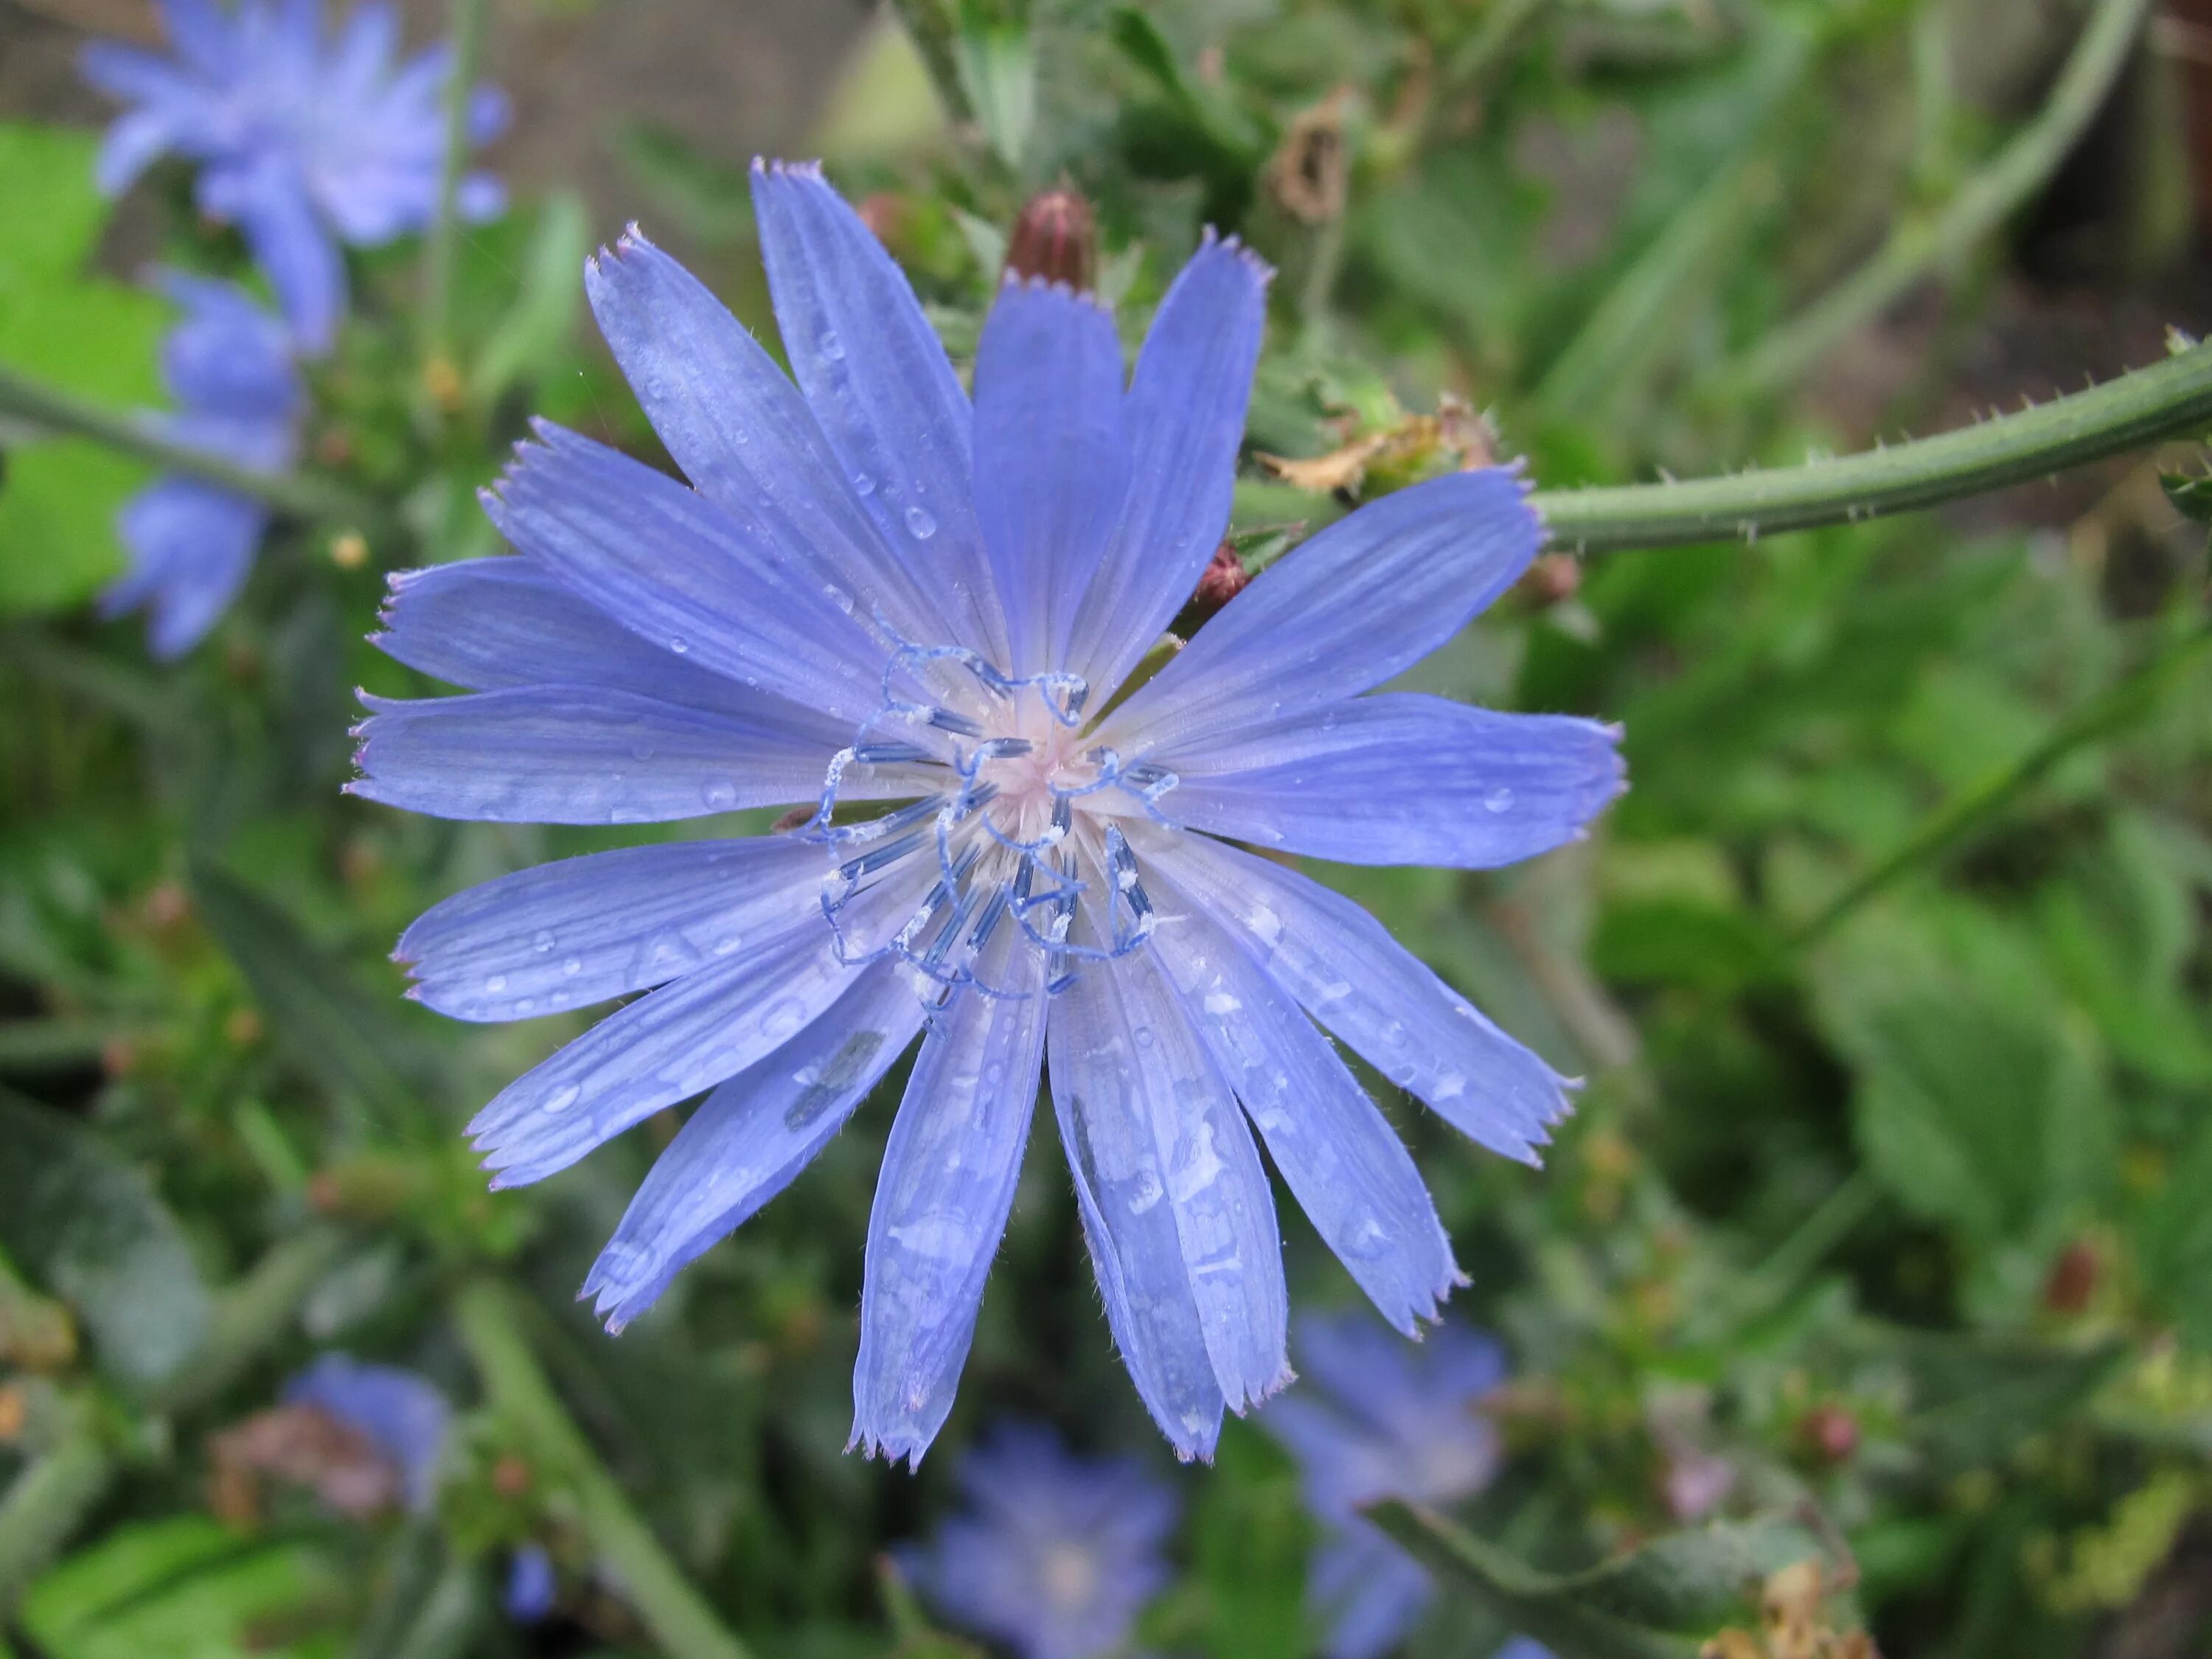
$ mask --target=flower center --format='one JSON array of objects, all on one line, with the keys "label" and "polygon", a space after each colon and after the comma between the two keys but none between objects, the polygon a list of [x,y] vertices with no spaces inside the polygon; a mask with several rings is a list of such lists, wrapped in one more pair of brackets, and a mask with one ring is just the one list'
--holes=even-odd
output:
[{"label": "flower center", "polygon": [[1078,1544],[1061,1542],[1050,1546],[1044,1553],[1039,1576],[1047,1600],[1062,1613],[1073,1613],[1089,1606],[1099,1588],[1100,1572],[1092,1552]]},{"label": "flower center", "polygon": [[[855,963],[895,954],[919,971],[933,1001],[972,984],[992,994],[1018,994],[1012,952],[1026,947],[1042,954],[1046,993],[1065,989],[1079,963],[1118,956],[1143,945],[1153,921],[1134,857],[1116,819],[1157,815],[1156,802],[1176,781],[1161,767],[1125,762],[1085,730],[1083,682],[1063,673],[1009,680],[973,653],[954,647],[905,647],[885,672],[884,705],[831,764],[810,835],[830,846],[838,861],[824,884],[823,904],[846,960]],[[891,773],[913,784],[915,799],[876,816],[841,823],[840,794],[892,795]]]}]

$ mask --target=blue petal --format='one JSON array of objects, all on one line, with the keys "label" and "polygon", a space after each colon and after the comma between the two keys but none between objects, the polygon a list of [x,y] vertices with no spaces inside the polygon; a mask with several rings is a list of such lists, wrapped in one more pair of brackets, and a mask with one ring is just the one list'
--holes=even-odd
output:
[{"label": "blue petal", "polygon": [[[1182,921],[1155,931],[1152,947],[1183,997],[1212,1054],[1259,1128],[1278,1170],[1322,1237],[1390,1323],[1410,1337],[1460,1279],[1446,1235],[1412,1158],[1374,1103],[1293,999],[1206,916],[1202,905],[1176,892]],[[1174,889],[1163,883],[1152,894],[1156,903]]]},{"label": "blue petal", "polygon": [[212,76],[227,75],[235,62],[236,43],[233,20],[216,0],[157,0],[167,36],[182,58],[204,74]]},{"label": "blue petal", "polygon": [[305,398],[285,325],[234,283],[164,270],[160,278],[162,292],[182,308],[183,316],[164,338],[161,349],[162,376],[173,397],[193,413],[271,428],[287,440]]},{"label": "blue petal", "polygon": [[198,97],[199,88],[175,63],[143,49],[112,41],[94,40],[83,46],[79,57],[79,68],[88,83],[112,98],[129,102],[174,104]]},{"label": "blue petal", "polygon": [[751,181],[762,251],[783,343],[799,386],[886,542],[913,564],[925,583],[948,597],[955,637],[926,643],[958,643],[979,649],[1004,668],[1008,662],[1006,627],[972,507],[972,411],[940,344],[904,276],[875,236],[812,167],[755,161]]},{"label": "blue petal", "polygon": [[1227,1406],[1240,1413],[1281,1389],[1291,1378],[1286,1350],[1288,1302],[1272,1195],[1249,1130],[1222,1074],[1196,1034],[1179,996],[1153,951],[1140,951],[1083,970],[1108,1012],[1104,1048],[1119,1085],[1092,1102],[1099,1112],[1127,1115],[1149,1128],[1158,1176],[1174,1222],[1206,1345]]},{"label": "blue petal", "polygon": [[433,907],[404,933],[395,953],[416,981],[410,994],[449,1017],[477,1021],[514,1019],[595,1002],[663,983],[821,921],[819,891],[830,855],[818,845],[781,836],[642,846],[538,865],[467,890]]},{"label": "blue petal", "polygon": [[116,196],[125,191],[149,165],[175,145],[178,135],[177,121],[169,111],[150,107],[131,111],[111,124],[103,137],[95,167],[95,185],[105,195]]},{"label": "blue petal", "polygon": [[699,969],[626,1006],[511,1084],[478,1114],[469,1130],[501,1187],[526,1184],[556,1172],[647,1116],[735,1076],[797,1036],[848,989],[859,970],[841,961],[826,923]]},{"label": "blue petal", "polygon": [[1576,718],[1498,713],[1426,696],[1382,693],[1152,755],[1181,780],[1160,804],[1164,815],[1181,824],[1234,839],[1343,862],[1481,868],[1504,866],[1583,837],[1585,826],[1626,784],[1616,728]]},{"label": "blue petal", "polygon": [[612,1330],[618,1331],[653,1304],[680,1269],[741,1224],[783,1189],[838,1132],[862,1098],[909,1045],[926,1017],[924,1005],[895,964],[883,962],[861,971],[835,1006],[793,1040],[714,1090],[656,1161],[583,1287]]},{"label": "blue petal", "polygon": [[1427,1573],[1383,1534],[1366,1522],[1352,1522],[1335,1531],[1316,1553],[1310,1575],[1310,1596],[1329,1623],[1322,1650],[1323,1659],[1378,1659],[1398,1646],[1417,1625],[1433,1596],[1434,1587]]},{"label": "blue petal", "polygon": [[893,554],[849,489],[845,472],[802,397],[757,341],[695,276],[633,229],[586,264],[586,287],[602,332],[667,451],[699,492],[732,512],[757,515],[785,548],[805,550],[849,593],[882,606],[888,619],[910,640],[943,642],[952,634],[935,597],[916,580],[910,562]]},{"label": "blue petal", "polygon": [[1285,989],[1391,1082],[1416,1095],[1461,1132],[1501,1155],[1534,1164],[1549,1131],[1569,1111],[1565,1082],[1538,1056],[1500,1030],[1408,951],[1357,903],[1278,864],[1207,840],[1135,823],[1128,833],[1142,863],[1156,863],[1169,879],[1234,933]]},{"label": "blue petal", "polygon": [[131,556],[131,568],[102,596],[101,612],[111,617],[143,606],[149,607],[149,648],[157,659],[172,659],[201,641],[234,599],[247,575],[268,522],[267,511],[253,501],[195,479],[167,477],[127,501],[118,519],[118,534]]},{"label": "blue petal", "polygon": [[722,675],[856,723],[881,708],[883,671],[890,654],[750,516],[724,510],[671,477],[612,449],[541,422],[542,445],[524,444],[489,509],[501,534],[520,551],[541,560],[583,598],[635,633]]},{"label": "blue petal", "polygon": [[334,42],[325,69],[329,94],[357,100],[370,97],[392,68],[398,38],[399,21],[396,9],[384,0],[358,0]]},{"label": "blue petal", "polygon": [[543,1620],[552,1610],[557,1593],[557,1583],[552,1559],[541,1546],[526,1542],[514,1552],[501,1603],[509,1618],[521,1623],[533,1624]]},{"label": "blue petal", "polygon": [[283,1396],[288,1403],[315,1407],[369,1439],[380,1454],[399,1470],[409,1509],[425,1513],[434,1498],[437,1469],[451,1419],[451,1405],[434,1384],[419,1374],[397,1367],[360,1362],[341,1352],[326,1352],[286,1385]]},{"label": "blue petal", "polygon": [[1228,526],[1236,465],[1265,317],[1268,267],[1232,240],[1218,241],[1210,238],[1175,280],[1157,311],[1138,361],[1124,410],[1135,465],[1125,514],[1078,614],[1067,665],[1088,679],[1101,706],[1188,601]]},{"label": "blue petal", "polygon": [[618,624],[528,556],[495,556],[392,574],[382,631],[370,640],[386,653],[423,673],[471,691],[540,684],[555,673],[566,684],[602,686],[702,709],[766,720],[814,736],[830,750],[850,742],[851,726],[727,679]]},{"label": "blue petal", "polygon": [[1065,661],[1078,608],[1116,526],[1129,483],[1131,455],[1122,431],[1121,354],[1111,317],[1097,304],[1062,288],[1010,279],[1002,286],[981,335],[975,369],[975,512],[1005,609],[1014,672],[1024,676],[1060,668]]},{"label": "blue petal", "polygon": [[885,1151],[869,1224],[851,1444],[916,1466],[948,1415],[970,1343],[988,1275],[1010,1211],[1036,1100],[1046,1025],[1042,956],[1010,930],[1000,930],[1000,944],[979,963],[979,976],[1012,995],[960,995],[923,1043]]},{"label": "blue petal", "polygon": [[[256,260],[267,276],[302,350],[313,355],[328,349],[346,307],[347,283],[343,258],[334,239],[316,212],[305,185],[288,164],[264,165],[234,192],[235,205],[223,216],[234,219]],[[204,184],[216,175],[203,174]]]},{"label": "blue petal", "polygon": [[1517,578],[1540,545],[1541,530],[1516,472],[1495,469],[1454,474],[1389,495],[1320,532],[1263,573],[1107,722],[1098,739],[1127,755],[1185,746],[1200,738],[1294,714],[1370,690],[1439,647]]},{"label": "blue petal", "polygon": [[363,696],[373,717],[358,727],[360,777],[347,791],[390,805],[451,818],[535,823],[599,823],[678,820],[750,807],[811,801],[818,796],[830,756],[810,721],[799,725],[714,713],[589,685],[547,685],[410,702]]},{"label": "blue petal", "polygon": [[1146,1407],[1180,1458],[1212,1458],[1224,1403],[1208,1352],[1172,1212],[1165,1204],[1151,1122],[1130,1101],[1120,1012],[1095,963],[1052,1002],[1050,1037],[1053,1105],[1097,1282],[1123,1362]]}]

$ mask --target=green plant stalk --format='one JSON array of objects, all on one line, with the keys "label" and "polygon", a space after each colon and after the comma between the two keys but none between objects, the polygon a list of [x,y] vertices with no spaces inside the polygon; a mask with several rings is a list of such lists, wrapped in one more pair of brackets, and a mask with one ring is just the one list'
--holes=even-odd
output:
[{"label": "green plant stalk", "polygon": [[108,1491],[117,1467],[114,1453],[101,1436],[89,1410],[80,1406],[76,1419],[53,1444],[37,1456],[13,1481],[0,1501],[0,1626],[8,1622],[23,1591],[58,1553],[63,1544]]},{"label": "green plant stalk", "polygon": [[1917,868],[1940,857],[2002,811],[2038,781],[2077,750],[2122,728],[2154,708],[2161,695],[2212,645],[2212,623],[2199,623],[2064,720],[2027,756],[1961,792],[1923,822],[1904,843],[1847,886],[1790,936],[1790,944],[1801,948],[1816,943],[1860,908]]},{"label": "green plant stalk", "polygon": [[1672,1634],[1626,1623],[1583,1604],[1576,1595],[1559,1594],[1561,1582],[1540,1573],[1427,1507],[1390,1501],[1367,1511],[1367,1517],[1447,1584],[1472,1595],[1504,1623],[1560,1652],[1587,1659],[1697,1659],[1699,1644]]},{"label": "green plant stalk", "polygon": [[450,15],[451,61],[444,96],[444,143],[437,208],[424,248],[422,334],[423,366],[452,368],[451,316],[459,233],[459,194],[469,153],[469,111],[481,49],[486,8],[485,0],[453,0]]},{"label": "green plant stalk", "polygon": [[[240,1281],[218,1300],[207,1341],[198,1355],[147,1402],[155,1416],[175,1416],[205,1405],[235,1382],[289,1331],[301,1300],[337,1258],[343,1240],[336,1231],[317,1226],[275,1248]],[[80,1404],[76,1419],[59,1439],[19,1475],[0,1500],[0,1625],[5,1625],[23,1590],[111,1489],[125,1465],[124,1451],[102,1433],[88,1406]]]},{"label": "green plant stalk", "polygon": [[1725,401],[1769,394],[1792,386],[1828,351],[1896,301],[1933,269],[1954,264],[2018,211],[2056,172],[2103,105],[2130,55],[2150,9],[2151,0],[2100,0],[2043,109],[1983,168],[1970,176],[1939,213],[1901,224],[1872,258],[1795,319],[1784,323],[1719,380],[1715,398]]},{"label": "green plant stalk", "polygon": [[920,56],[948,119],[957,124],[973,122],[975,113],[959,71],[954,13],[956,0],[892,0],[892,8]]},{"label": "green plant stalk", "polygon": [[1524,27],[1530,23],[1550,0],[1492,0],[1475,32],[1447,62],[1443,78],[1445,87],[1456,94],[1477,89]]},{"label": "green plant stalk", "polygon": [[386,515],[376,504],[337,484],[308,476],[253,470],[174,441],[138,420],[98,407],[61,390],[0,368],[0,422],[16,421],[52,435],[87,438],[169,471],[198,477],[258,501],[289,516],[366,531],[384,522]]},{"label": "green plant stalk", "polygon": [[495,1282],[478,1279],[464,1286],[455,1305],[455,1321],[490,1402],[523,1436],[550,1475],[573,1491],[592,1545],[620,1577],[627,1596],[658,1641],[674,1659],[750,1659],[749,1650],[723,1626],[717,1613],[678,1568],[591,1448],[540,1368],[520,1327],[508,1293]]},{"label": "green plant stalk", "polygon": [[2169,439],[2212,429],[2212,345],[2193,347],[2097,387],[1942,435],[1800,466],[1663,483],[1537,492],[1529,499],[1547,524],[1549,546],[1584,553],[1745,539],[1912,511],[2035,479]]},{"label": "green plant stalk", "polygon": [[1725,1294],[1705,1304],[1686,1322],[1685,1338],[1697,1343],[1718,1342],[1780,1304],[1869,1215],[1884,1197],[1881,1187],[1869,1170],[1856,1170],[1823,1200],[1780,1245]]}]

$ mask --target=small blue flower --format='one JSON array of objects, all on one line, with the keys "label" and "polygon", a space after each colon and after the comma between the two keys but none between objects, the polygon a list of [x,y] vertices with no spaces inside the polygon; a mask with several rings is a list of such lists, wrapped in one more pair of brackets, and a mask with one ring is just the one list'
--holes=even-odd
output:
[{"label": "small blue flower", "polygon": [[981,332],[972,406],[903,276],[816,167],[756,165],[754,198],[774,302],[798,386],[695,278],[635,233],[589,264],[586,286],[604,334],[690,486],[574,434],[542,424],[487,505],[518,556],[460,562],[397,579],[382,648],[469,696],[368,704],[355,793],[453,819],[599,823],[684,819],[797,801],[815,810],[793,833],[641,846],[526,870],[447,900],[400,939],[420,1000],[463,1020],[508,1021],[645,993],[502,1091],[471,1127],[501,1186],[541,1180],[653,1114],[712,1090],[649,1175],[585,1286],[617,1330],[651,1304],[678,1271],[787,1186],[918,1036],[921,1049],[890,1133],[867,1239],[853,1443],[918,1460],[949,1411],[1019,1171],[1048,1047],[1052,1099],[1110,1327],[1141,1396],[1181,1455],[1210,1455],[1224,1409],[1246,1410],[1287,1381],[1287,1297],[1261,1137],[1290,1190],[1389,1322],[1411,1335],[1459,1279],[1444,1231],[1407,1151],[1314,1020],[1484,1146],[1531,1164],[1568,1104],[1563,1079],[1440,981],[1353,902],[1236,842],[1347,861],[1497,866],[1573,841],[1622,785],[1614,730],[1580,719],[1496,714],[1427,696],[1370,692],[1444,643],[1526,568],[1543,536],[1512,471],[1468,471],[1394,494],[1317,534],[1265,573],[1149,679],[1131,680],[1209,563],[1225,529],[1270,272],[1235,243],[1208,239],[1163,299],[1128,383],[1112,317],[1068,288],[1008,280]]},{"label": "small blue flower", "polygon": [[[222,283],[166,272],[161,285],[184,313],[163,344],[164,381],[179,409],[173,414],[151,417],[150,424],[173,441],[244,466],[278,471],[291,461],[305,398],[285,327],[238,289]],[[261,503],[200,478],[173,475],[162,478],[125,504],[117,529],[130,557],[129,569],[101,596],[100,610],[110,617],[144,607],[149,611],[149,647],[159,659],[173,659],[203,638],[242,586],[269,520]]]},{"label": "small blue flower", "polygon": [[358,1361],[342,1352],[327,1352],[289,1382],[283,1394],[287,1404],[313,1406],[360,1433],[398,1471],[405,1506],[415,1514],[427,1513],[434,1501],[439,1468],[452,1413],[447,1397],[424,1376],[403,1368]]},{"label": "small blue flower", "polygon": [[[1300,1464],[1310,1504],[1328,1530],[1310,1571],[1309,1595],[1328,1625],[1325,1659],[1375,1659],[1399,1644],[1416,1623],[1434,1591],[1427,1572],[1358,1511],[1385,1498],[1440,1504],[1467,1498],[1489,1484],[1500,1458],[1497,1432],[1479,1407],[1507,1374],[1504,1353],[1489,1337],[1447,1322],[1416,1347],[1395,1340],[1362,1312],[1301,1317],[1297,1344],[1304,1386],[1272,1403],[1258,1420]],[[1510,1647],[1513,1659],[1535,1659]]]},{"label": "small blue flower", "polygon": [[963,1458],[957,1479],[969,1504],[967,1512],[941,1526],[930,1545],[899,1552],[899,1565],[925,1597],[950,1621],[975,1634],[1004,1642],[1022,1659],[1090,1659],[1121,1650],[1140,1612],[1170,1579],[1163,1547],[1178,1514],[1176,1494],[1129,1458],[1087,1461],[1071,1455],[1051,1431],[1009,1424]]},{"label": "small blue flower", "polygon": [[[101,189],[120,194],[155,158],[173,151],[199,165],[196,199],[209,216],[238,226],[270,282],[304,348],[326,349],[345,307],[346,277],[338,242],[374,246],[429,223],[438,203],[446,131],[441,103],[451,53],[441,46],[395,65],[398,13],[386,0],[363,0],[335,39],[324,40],[321,0],[161,0],[173,59],[113,42],[94,42],[83,52],[82,70],[95,87],[131,106],[109,130],[97,169]],[[459,206],[472,220],[495,217],[505,204],[496,179],[472,173],[463,183]],[[506,123],[505,102],[495,90],[474,93],[469,126],[472,142],[487,143]]]},{"label": "small blue flower", "polygon": [[554,1607],[558,1589],[556,1571],[550,1555],[539,1545],[526,1542],[513,1553],[502,1598],[504,1610],[517,1623],[537,1624],[546,1618]]}]

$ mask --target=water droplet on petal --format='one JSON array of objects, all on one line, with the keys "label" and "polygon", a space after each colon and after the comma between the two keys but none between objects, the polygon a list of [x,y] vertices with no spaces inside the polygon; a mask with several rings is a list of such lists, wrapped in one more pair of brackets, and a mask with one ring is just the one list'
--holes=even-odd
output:
[{"label": "water droplet on petal", "polygon": [[540,1109],[549,1114],[556,1114],[565,1110],[575,1103],[580,1095],[580,1086],[571,1084],[562,1088],[545,1098]]},{"label": "water droplet on petal", "polygon": [[550,931],[542,930],[533,939],[533,948],[539,953],[550,952],[556,942],[555,936]]},{"label": "water droplet on petal", "polygon": [[832,362],[842,361],[845,356],[845,349],[842,343],[834,331],[824,331],[819,337],[818,347],[823,357]]},{"label": "water droplet on petal", "polygon": [[854,476],[853,484],[855,493],[860,496],[866,497],[874,493],[877,483],[869,474],[863,472]]},{"label": "water droplet on petal", "polygon": [[1486,810],[1494,814],[1505,812],[1514,805],[1516,797],[1513,790],[1509,787],[1502,787],[1492,790],[1485,798],[1484,804]]},{"label": "water droplet on petal", "polygon": [[1155,1034],[1149,1026],[1139,1025],[1133,1030],[1133,1039],[1139,1048],[1151,1048],[1156,1041]]},{"label": "water droplet on petal", "polygon": [[573,977],[580,974],[583,964],[579,957],[570,957],[564,962],[562,970],[565,975]]},{"label": "water droplet on petal", "polygon": [[904,515],[905,521],[911,533],[919,540],[926,540],[933,537],[937,529],[937,520],[927,509],[917,505],[908,507]]},{"label": "water droplet on petal", "polygon": [[709,808],[718,811],[725,811],[733,809],[737,801],[737,793],[733,785],[726,781],[716,781],[707,784],[702,791],[702,799]]},{"label": "water droplet on petal", "polygon": [[493,975],[485,981],[485,989],[488,994],[497,994],[505,989],[508,982],[507,976],[503,975]]},{"label": "water droplet on petal", "polygon": [[690,647],[689,641],[682,636],[672,636],[668,641],[668,648],[673,653],[680,655],[688,653]]}]

